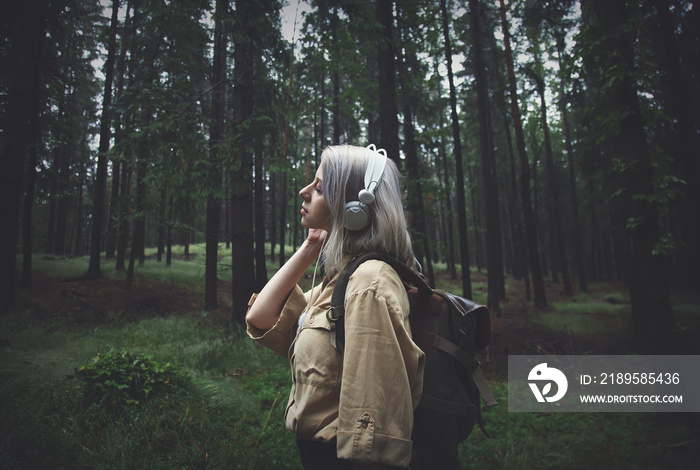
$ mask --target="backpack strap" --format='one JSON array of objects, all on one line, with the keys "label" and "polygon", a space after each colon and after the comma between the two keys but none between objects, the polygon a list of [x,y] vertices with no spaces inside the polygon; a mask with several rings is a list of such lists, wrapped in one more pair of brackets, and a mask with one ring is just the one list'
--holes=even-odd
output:
[{"label": "backpack strap", "polygon": [[485,403],[486,403],[487,407],[491,407],[497,405],[497,401],[495,398],[488,385],[487,380],[482,369],[479,363],[472,373],[472,378],[480,392]]},{"label": "backpack strap", "polygon": [[[391,266],[405,283],[415,286],[418,296],[427,301],[433,295],[438,295],[450,303],[465,316],[470,313],[479,316],[488,316],[489,312],[486,307],[471,300],[442,291],[432,289],[421,275],[393,255],[385,252],[364,252],[350,260],[339,276],[332,295],[330,307],[327,315],[331,328],[331,341],[335,349],[342,353],[344,348],[345,331],[343,317],[345,313],[344,301],[348,283],[351,276],[362,263],[370,259],[377,259],[385,262]],[[488,346],[491,338],[491,326],[489,321],[479,321],[475,335],[476,350],[481,350]],[[435,330],[434,326],[428,329]]]},{"label": "backpack strap", "polygon": [[[408,295],[417,295],[423,303],[430,302],[431,297],[441,297],[463,315],[474,314],[487,317],[489,313],[486,307],[471,300],[442,291],[432,289],[421,275],[409,267],[395,256],[385,252],[366,252],[350,260],[336,282],[327,314],[331,329],[331,343],[338,352],[343,353],[345,338],[344,305],[345,295],[350,277],[361,264],[370,259],[377,259],[388,263],[399,275],[404,282],[413,286]],[[452,342],[436,334],[429,345],[449,354],[470,373],[482,398],[488,407],[495,406],[497,402],[489,387],[479,362]],[[468,412],[468,407],[429,396],[423,394],[420,405],[439,412],[461,416]],[[489,343],[491,336],[490,321],[478,321],[474,339],[477,350],[485,348]],[[433,332],[437,330],[437,316],[431,321],[424,315],[423,320],[429,323],[420,326]],[[477,406],[478,413],[477,422],[485,435],[489,437],[483,425],[480,408]]]},{"label": "backpack strap", "polygon": [[[479,390],[482,398],[488,407],[496,406],[497,402],[490,389],[479,362],[472,356],[452,342],[436,335],[433,347],[441,350],[451,355],[467,370],[471,373],[474,382]],[[438,291],[443,298],[448,301],[459,311],[465,316],[469,314],[474,314],[478,316],[488,316],[488,311],[486,307],[471,300],[442,291]],[[474,335],[475,349],[480,350],[485,348],[490,340],[491,334],[490,321],[477,321]]]},{"label": "backpack strap", "polygon": [[345,332],[344,321],[345,308],[344,305],[345,295],[350,277],[361,264],[370,259],[377,259],[385,262],[391,266],[399,275],[403,281],[415,286],[421,295],[431,295],[433,290],[419,274],[393,255],[385,252],[365,252],[351,259],[339,276],[333,291],[330,307],[327,314],[331,329],[331,342],[333,346],[337,351],[342,353],[344,349]]}]

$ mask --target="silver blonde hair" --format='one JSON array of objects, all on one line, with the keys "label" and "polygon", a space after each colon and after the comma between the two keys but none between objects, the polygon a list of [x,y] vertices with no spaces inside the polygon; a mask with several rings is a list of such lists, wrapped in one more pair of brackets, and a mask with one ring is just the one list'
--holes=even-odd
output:
[{"label": "silver blonde hair", "polygon": [[350,201],[356,201],[360,190],[364,188],[364,177],[372,150],[366,148],[349,145],[327,147],[321,155],[321,166],[323,178],[323,193],[330,210],[332,228],[328,236],[324,253],[324,263],[327,276],[332,277],[342,270],[344,262],[350,257],[366,251],[384,251],[393,254],[412,268],[415,261],[402,202],[400,183],[401,176],[397,166],[388,158],[382,178],[375,192],[376,202],[370,206],[371,222],[368,227],[359,231],[350,231],[343,226],[345,204]]}]

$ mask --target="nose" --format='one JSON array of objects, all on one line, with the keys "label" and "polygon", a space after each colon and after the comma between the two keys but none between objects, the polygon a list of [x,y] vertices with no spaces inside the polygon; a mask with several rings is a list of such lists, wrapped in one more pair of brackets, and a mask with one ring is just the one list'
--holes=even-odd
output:
[{"label": "nose", "polygon": [[300,190],[299,193],[300,197],[305,200],[308,200],[310,196],[310,188],[313,183],[310,184]]}]

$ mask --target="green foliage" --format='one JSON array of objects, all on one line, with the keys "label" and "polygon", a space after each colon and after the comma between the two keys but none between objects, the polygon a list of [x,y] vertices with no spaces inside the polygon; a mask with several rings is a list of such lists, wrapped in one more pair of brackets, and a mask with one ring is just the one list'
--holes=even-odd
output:
[{"label": "green foliage", "polygon": [[283,396],[285,400],[289,393],[291,382],[291,375],[287,363],[282,366],[262,371],[259,375],[254,376],[247,380],[246,385],[256,397],[269,406],[276,402]]},{"label": "green foliage", "polygon": [[[101,406],[87,406],[75,400],[76,382],[64,376],[49,373],[59,363],[70,362],[70,358],[54,350],[41,353],[3,352],[0,373],[2,380],[0,410],[5,418],[0,425],[0,465],[4,468],[85,468],[104,469],[149,468],[183,468],[300,469],[293,434],[283,428],[283,415],[289,388],[289,372],[286,360],[254,346],[246,337],[227,343],[236,350],[249,351],[248,357],[237,363],[235,373],[207,373],[189,369],[193,379],[178,393],[153,399],[116,417]],[[681,442],[686,438],[684,426],[660,422],[651,414],[533,413],[508,413],[507,381],[486,370],[499,406],[482,410],[486,427],[492,437],[488,440],[477,427],[459,449],[460,461],[469,468],[480,469],[564,468],[671,468],[682,456],[666,452],[666,446]],[[150,328],[161,328],[166,324],[152,324]]]},{"label": "green foliage", "polygon": [[85,384],[85,397],[90,400],[95,400],[106,405],[110,408],[127,408],[141,405],[149,400],[151,396],[170,391],[175,387],[181,387],[186,379],[186,375],[178,364],[170,362],[160,363],[148,355],[133,352],[124,347],[120,350],[112,349],[105,355],[98,354],[90,363],[79,367],[75,370],[75,376]]},{"label": "green foliage", "polygon": [[[93,469],[170,468],[233,468],[256,469],[300,468],[293,435],[284,429],[283,415],[290,384],[287,360],[256,345],[240,332],[231,340],[223,340],[220,332],[207,317],[197,313],[173,317],[153,318],[126,325],[107,325],[85,331],[73,331],[49,318],[41,320],[31,310],[19,314],[0,317],[0,338],[10,338],[11,349],[0,351],[0,464],[0,468],[89,468]],[[96,395],[93,402],[82,398],[89,385],[76,377],[76,370],[87,362],[90,369],[98,362],[106,375],[123,365],[131,375],[144,374],[114,344],[129,344],[132,358],[149,356],[150,364],[145,374],[161,382],[138,404],[125,404],[127,394],[115,384],[127,381],[121,377],[108,385],[99,371],[82,372],[93,379],[105,383],[105,395]],[[107,350],[114,349],[93,362],[89,359],[95,350]],[[109,392],[125,400],[107,407]],[[176,368],[171,358],[177,355],[184,359]],[[185,377],[177,386],[173,375]],[[108,358],[114,359],[115,365],[107,363]],[[132,390],[145,387],[129,385]]]},{"label": "green foliage", "polygon": [[614,331],[619,331],[631,328],[629,297],[626,295],[611,293],[603,297],[580,293],[569,299],[551,303],[552,311],[536,313],[531,320],[553,330],[562,330],[569,331],[574,334],[604,334]]},{"label": "green foliage", "polygon": [[670,418],[663,420],[651,413],[514,413],[508,411],[508,380],[493,377],[487,370],[492,391],[499,403],[495,408],[482,408],[482,416],[491,438],[486,438],[477,426],[468,439],[459,447],[459,456],[464,468],[486,470],[495,469],[596,469],[600,468],[619,469],[693,468],[691,455],[674,454],[668,451],[672,445],[684,441],[687,428]]},{"label": "green foliage", "polygon": [[[190,312],[123,323],[105,324],[95,328],[76,328],[61,322],[58,311],[49,316],[38,308],[0,317],[0,338],[9,338],[9,348],[0,351],[0,468],[170,469],[175,468],[301,469],[294,435],[284,428],[284,413],[291,384],[288,361],[251,341],[240,328],[227,340],[209,314]],[[477,427],[458,450],[463,466],[478,469],[694,468],[686,465],[693,454],[673,454],[667,449],[688,440],[689,430],[683,423],[659,422],[652,414],[614,413],[508,413],[508,385],[503,373],[490,370],[490,361],[483,364],[499,406],[482,411],[486,427],[492,437],[488,440]],[[605,294],[578,295],[569,301],[552,304],[550,314],[569,320],[588,317],[615,323],[628,320],[629,298],[606,284],[590,285],[591,291]],[[91,386],[75,376],[82,364],[90,381],[100,381],[103,392],[92,403],[79,397]],[[674,312],[688,324],[698,324],[698,307],[679,298]],[[158,382],[146,393],[143,379],[134,384],[127,379],[141,374]],[[126,403],[132,390],[141,390],[138,404]],[[46,264],[63,270],[66,260],[44,260]],[[90,361],[96,351],[111,351]],[[182,357],[182,365],[174,364],[173,357]]]},{"label": "green foliage", "polygon": [[[472,300],[484,305],[487,303],[487,283],[485,277],[479,274],[475,268],[470,269],[470,274],[472,277]],[[437,288],[460,295],[462,291],[461,279],[457,279],[453,280],[445,277],[436,279]],[[447,269],[444,264],[440,263],[434,265],[434,270],[437,272],[441,270],[443,271]],[[461,265],[457,265],[457,271],[461,272]]]}]

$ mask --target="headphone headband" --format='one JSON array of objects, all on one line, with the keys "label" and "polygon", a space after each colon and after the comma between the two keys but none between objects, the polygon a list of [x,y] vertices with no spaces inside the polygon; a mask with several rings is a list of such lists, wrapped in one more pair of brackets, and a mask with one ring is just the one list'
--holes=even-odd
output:
[{"label": "headphone headband", "polygon": [[380,181],[383,174],[387,158],[385,149],[376,149],[375,144],[371,144],[366,148],[371,152],[364,179],[365,183],[365,189],[374,193]]},{"label": "headphone headband", "polygon": [[364,229],[371,222],[371,217],[370,210],[368,206],[374,203],[376,199],[374,193],[380,182],[386,165],[387,156],[385,149],[377,149],[374,144],[370,144],[366,149],[370,152],[364,179],[365,187],[359,192],[358,197],[359,201],[351,201],[346,204],[345,211],[345,225],[349,230],[356,231]]}]

